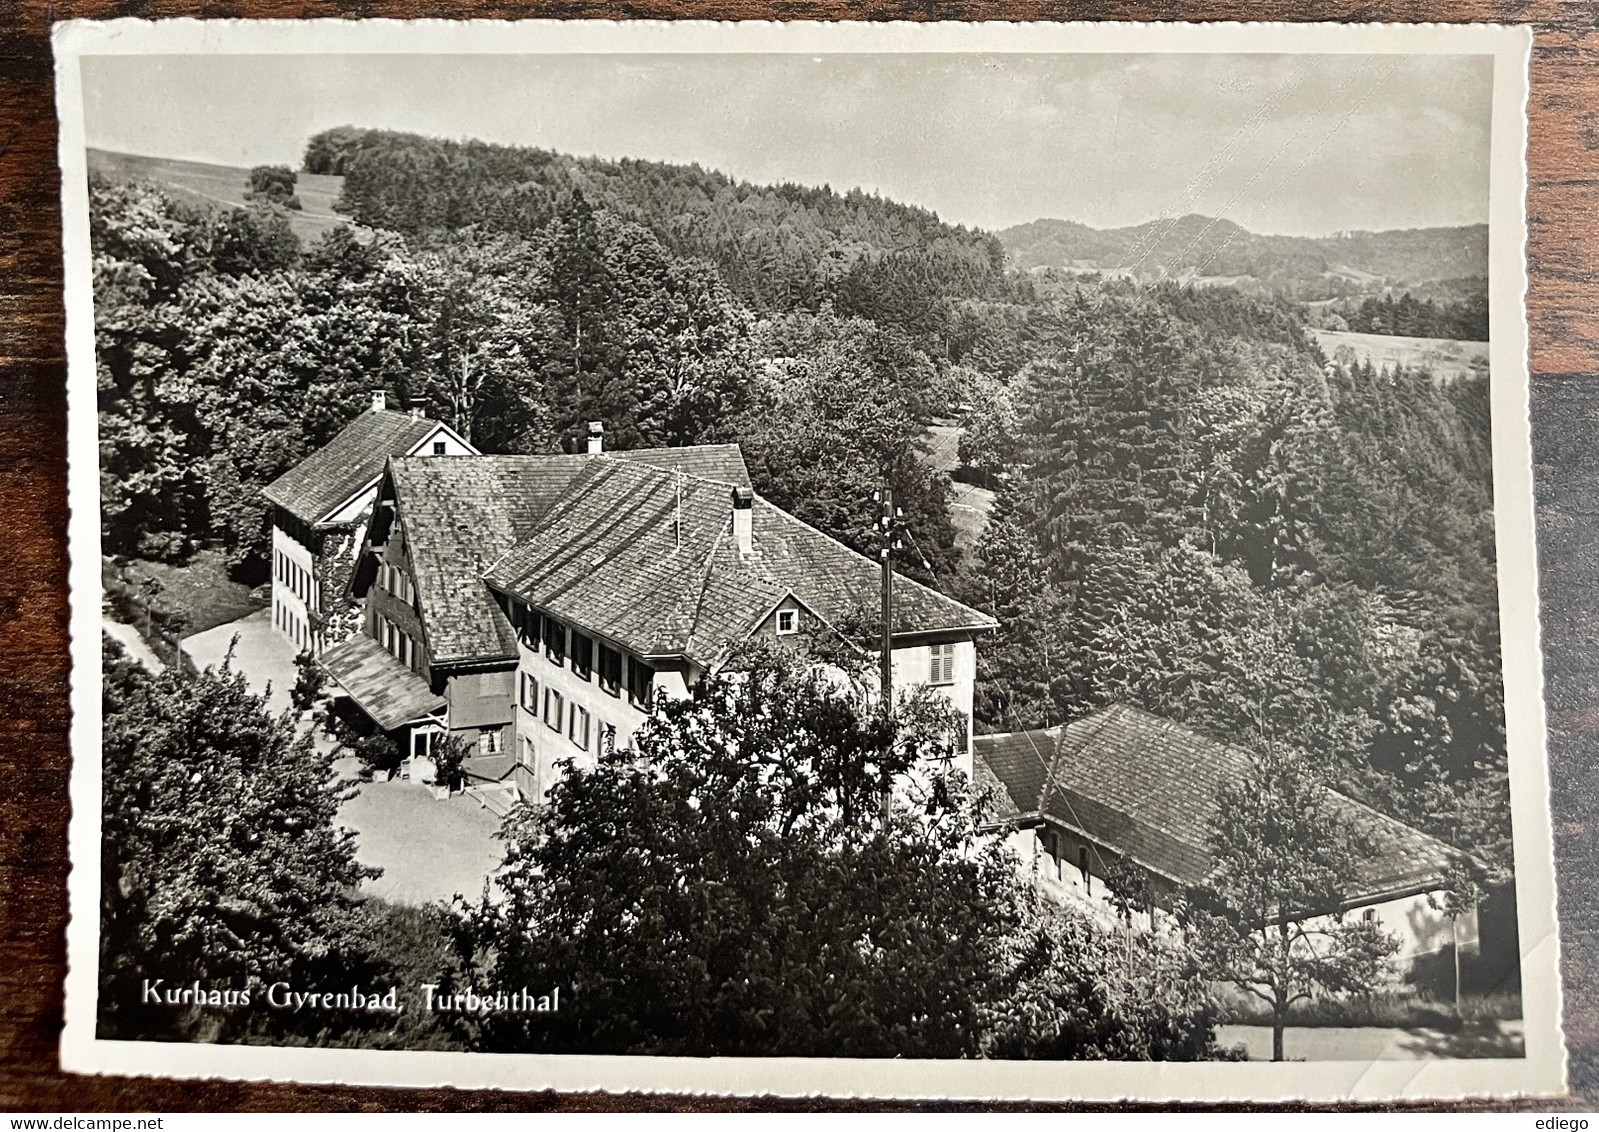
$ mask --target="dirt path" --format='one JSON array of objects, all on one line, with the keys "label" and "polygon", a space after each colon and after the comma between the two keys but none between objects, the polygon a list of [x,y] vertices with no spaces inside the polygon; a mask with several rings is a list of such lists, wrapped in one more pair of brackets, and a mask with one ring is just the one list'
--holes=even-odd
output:
[{"label": "dirt path", "polygon": [[161,673],[164,669],[164,664],[152,650],[135,627],[102,617],[102,631],[120,644],[131,657],[153,673]]},{"label": "dirt path", "polygon": [[[1284,1033],[1284,1053],[1287,1060],[1336,1061],[1413,1060],[1439,1058],[1490,1058],[1523,1056],[1523,1021],[1490,1021],[1470,1026],[1456,1034],[1433,1028],[1333,1027],[1290,1027]],[[1217,1041],[1224,1049],[1241,1043],[1246,1046],[1251,1060],[1269,1060],[1272,1052],[1272,1030],[1265,1026],[1218,1026]]]}]

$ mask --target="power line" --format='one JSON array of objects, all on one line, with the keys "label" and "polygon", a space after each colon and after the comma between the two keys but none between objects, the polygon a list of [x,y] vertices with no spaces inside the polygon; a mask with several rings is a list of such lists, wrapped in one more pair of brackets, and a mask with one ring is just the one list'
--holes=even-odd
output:
[{"label": "power line", "polygon": [[[1274,197],[1293,180],[1343,127],[1392,76],[1403,62],[1402,56],[1389,66],[1366,93],[1333,127],[1323,138],[1274,189],[1270,196]],[[1204,269],[1237,235],[1236,229],[1195,269],[1194,277],[1198,277]],[[1342,93],[1364,69],[1364,65],[1334,93]],[[1259,208],[1258,204],[1244,220],[1250,220]]]},{"label": "power line", "polygon": [[1119,259],[1113,272],[1121,270],[1126,256],[1148,244],[1128,270],[1136,274],[1137,270],[1165,237],[1172,231],[1185,213],[1236,158],[1245,144],[1260,130],[1282,102],[1297,89],[1319,60],[1314,57],[1257,107],[1222,148],[1216,152],[1189,182],[1172,206],[1163,212],[1161,218]]},{"label": "power line", "polygon": [[[1193,250],[1201,245],[1204,239],[1226,216],[1232,209],[1259,181],[1304,133],[1313,119],[1307,117],[1293,133],[1227,202],[1193,239],[1169,261],[1156,278],[1141,291],[1137,298],[1141,299],[1168,277],[1174,267]],[[1335,95],[1342,93],[1369,66],[1369,62],[1363,60],[1352,76],[1341,85]],[[1219,248],[1203,262],[1207,264],[1220,252]],[[1221,247],[1230,242],[1236,232],[1229,235]],[[1319,152],[1319,146],[1311,153]]]}]

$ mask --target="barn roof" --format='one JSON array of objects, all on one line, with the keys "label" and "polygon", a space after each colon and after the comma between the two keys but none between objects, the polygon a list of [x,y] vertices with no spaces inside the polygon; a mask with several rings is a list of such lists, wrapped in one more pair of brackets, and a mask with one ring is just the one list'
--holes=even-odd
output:
[{"label": "barn roof", "polygon": [[[1038,820],[1074,831],[1182,885],[1197,885],[1207,880],[1216,862],[1211,846],[1219,815],[1218,792],[1222,785],[1246,780],[1250,756],[1241,748],[1126,705],[1116,705],[1062,727],[975,737],[973,750],[979,778],[1003,786],[999,817],[1006,820]],[[1358,859],[1350,891],[1354,904],[1437,888],[1458,852],[1441,841],[1334,791],[1332,804],[1369,837],[1372,851]]]}]

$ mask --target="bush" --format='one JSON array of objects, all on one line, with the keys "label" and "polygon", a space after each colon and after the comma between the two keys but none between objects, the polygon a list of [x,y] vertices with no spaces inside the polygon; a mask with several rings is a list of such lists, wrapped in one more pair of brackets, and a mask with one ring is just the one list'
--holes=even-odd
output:
[{"label": "bush", "polygon": [[379,731],[364,731],[340,714],[332,703],[322,713],[321,722],[325,734],[336,743],[339,748],[355,756],[362,764],[362,778],[369,779],[378,774],[388,777],[398,768],[404,757],[404,752],[400,744],[392,735]]},{"label": "bush", "polygon": [[297,671],[296,681],[290,693],[291,702],[297,712],[305,712],[311,710],[326,684],[327,675],[309,651],[304,651],[297,655],[295,662]]},{"label": "bush", "polygon": [[463,780],[463,767],[467,752],[467,744],[456,735],[447,735],[436,741],[433,747],[433,757],[435,765],[435,783],[447,787],[453,792],[462,788]]},{"label": "bush", "polygon": [[249,177],[249,190],[244,194],[247,200],[280,205],[298,211],[302,206],[296,194],[297,174],[285,165],[263,165],[252,168]]}]

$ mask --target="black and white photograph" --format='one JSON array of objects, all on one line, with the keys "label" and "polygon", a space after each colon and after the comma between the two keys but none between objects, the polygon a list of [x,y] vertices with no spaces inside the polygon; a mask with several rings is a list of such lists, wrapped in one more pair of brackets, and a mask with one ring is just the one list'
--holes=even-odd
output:
[{"label": "black and white photograph", "polygon": [[406,1084],[971,1098],[1463,1097],[1558,1093],[1563,1083],[1528,441],[1523,262],[1526,33],[1494,27],[218,23],[67,24],[56,33],[68,290],[74,741],[70,960],[63,1065],[79,1071]]}]

